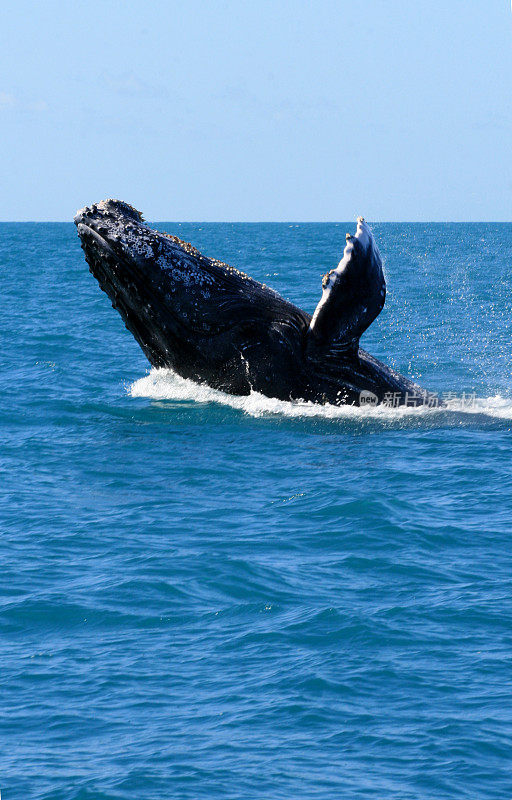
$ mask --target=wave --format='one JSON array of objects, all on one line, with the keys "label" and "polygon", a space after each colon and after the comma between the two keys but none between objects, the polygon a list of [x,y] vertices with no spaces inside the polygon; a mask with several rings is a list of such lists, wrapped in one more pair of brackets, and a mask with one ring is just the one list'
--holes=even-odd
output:
[{"label": "wave", "polygon": [[330,404],[322,405],[301,401],[286,401],[267,397],[257,392],[253,392],[247,396],[235,396],[182,377],[170,369],[154,368],[145,376],[140,378],[128,387],[128,393],[133,397],[143,397],[157,401],[192,402],[202,404],[218,404],[229,407],[254,417],[273,415],[296,418],[353,419],[398,420],[402,418],[422,418],[443,415],[483,415],[497,419],[512,420],[512,399],[497,394],[489,397],[471,397],[471,401],[458,399],[448,400],[445,408],[429,408],[424,406],[391,408],[382,405],[361,407],[348,405],[336,406]]}]

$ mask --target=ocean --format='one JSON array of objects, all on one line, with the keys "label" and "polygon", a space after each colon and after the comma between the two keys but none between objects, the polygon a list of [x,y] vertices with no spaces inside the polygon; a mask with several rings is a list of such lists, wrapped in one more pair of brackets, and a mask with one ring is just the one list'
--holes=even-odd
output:
[{"label": "ocean", "polygon": [[[3,800],[227,800],[367,800],[499,800],[512,797],[512,435],[512,224],[374,224],[389,284],[385,309],[362,338],[362,347],[447,400],[447,408],[324,407],[277,401],[254,394],[240,399],[153,369],[88,271],[73,224],[0,224],[1,337],[0,672],[0,786]],[[312,313],[321,293],[321,275],[338,262],[351,224],[158,224],[206,252],[242,269]]]}]

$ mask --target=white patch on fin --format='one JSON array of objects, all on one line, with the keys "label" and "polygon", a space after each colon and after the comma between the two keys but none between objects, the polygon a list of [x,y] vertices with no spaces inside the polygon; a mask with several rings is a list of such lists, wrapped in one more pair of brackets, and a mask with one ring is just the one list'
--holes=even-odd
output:
[{"label": "white patch on fin", "polygon": [[328,279],[324,284],[322,296],[314,312],[309,328],[313,330],[320,311],[327,301],[333,288],[346,268],[351,259],[354,248],[353,242],[356,237],[366,252],[369,247],[375,247],[373,236],[368,225],[362,216],[357,218],[357,228],[355,237],[347,233],[347,241],[342,258],[337,267],[328,274]]}]

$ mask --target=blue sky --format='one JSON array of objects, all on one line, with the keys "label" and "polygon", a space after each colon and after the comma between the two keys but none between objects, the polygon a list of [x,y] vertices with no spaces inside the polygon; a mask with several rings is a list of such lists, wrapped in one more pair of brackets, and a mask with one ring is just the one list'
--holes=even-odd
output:
[{"label": "blue sky", "polygon": [[512,18],[510,0],[365,0],[359,2],[290,0],[126,2],[22,2],[3,4],[0,34],[0,133],[2,148],[0,211],[1,220],[69,220],[77,207],[113,195],[138,206],[150,220],[349,220],[361,213],[371,220],[511,220],[512,214]]}]

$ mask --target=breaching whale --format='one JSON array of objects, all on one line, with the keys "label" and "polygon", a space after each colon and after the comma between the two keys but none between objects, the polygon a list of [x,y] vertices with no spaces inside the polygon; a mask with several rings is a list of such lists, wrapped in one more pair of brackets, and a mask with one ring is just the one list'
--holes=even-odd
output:
[{"label": "breaching whale", "polygon": [[432,395],[359,348],[360,336],[380,313],[385,301],[386,288],[380,255],[370,228],[362,217],[358,218],[356,235],[347,234],[343,256],[337,267],[323,277],[321,298],[312,316],[286,300],[276,292],[233,267],[204,255],[178,237],[153,230],[146,224],[140,212],[125,202],[109,199],[80,210],[74,219],[90,270],[153,366],[173,368],[179,375],[232,394],[246,395],[253,391],[284,400],[303,400],[317,403],[348,404],[377,403],[392,399],[391,405],[431,403]]}]

